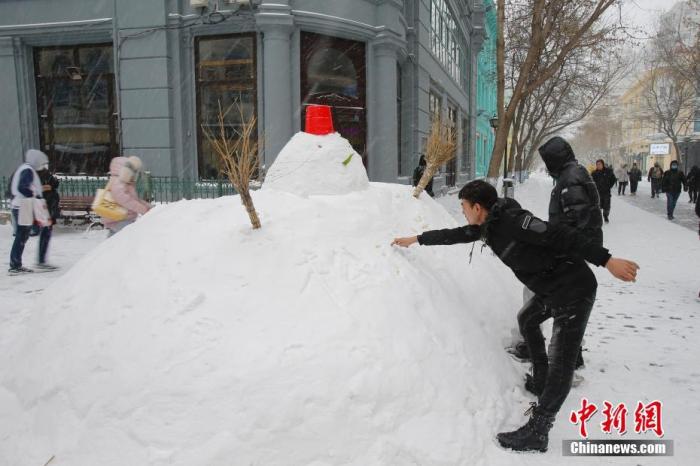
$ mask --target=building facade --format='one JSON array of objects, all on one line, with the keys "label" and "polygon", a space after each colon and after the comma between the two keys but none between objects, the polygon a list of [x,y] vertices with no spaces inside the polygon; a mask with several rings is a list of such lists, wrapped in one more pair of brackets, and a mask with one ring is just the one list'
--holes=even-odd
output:
[{"label": "building facade", "polygon": [[[679,160],[684,163],[683,154],[678,154],[672,140],[665,134],[661,132],[661,124],[654,112],[650,109],[648,97],[650,86],[654,85],[658,94],[665,94],[663,75],[653,80],[651,72],[647,71],[641,74],[619,99],[619,106],[622,111],[622,138],[619,152],[621,160],[629,164],[636,162],[641,168],[646,170],[658,162],[664,169],[668,169],[672,160]],[[692,138],[693,127],[692,120],[693,108],[681,110],[677,118],[678,123],[676,127],[679,142]]]},{"label": "building facade", "polygon": [[495,136],[489,120],[497,115],[497,79],[496,56],[497,27],[496,10],[493,0],[483,0],[485,19],[484,23],[486,38],[478,58],[477,99],[477,121],[475,141],[475,176],[483,178],[487,175],[493,149]]},{"label": "building facade", "polygon": [[206,136],[216,127],[219,110],[234,109],[225,115],[226,131],[235,132],[244,120],[255,120],[264,151],[262,165],[269,166],[292,135],[303,128],[306,105],[320,104],[332,105],[335,127],[362,156],[372,181],[408,182],[427,139],[431,115],[439,114],[457,129],[459,140],[457,157],[436,177],[436,185],[452,185],[474,177],[477,56],[484,38],[482,0],[94,0],[88,5],[82,0],[6,0],[0,3],[0,102],[4,111],[0,115],[0,176],[13,172],[26,149],[39,147],[49,155],[53,170],[66,174],[104,175],[113,155],[140,155],[153,175],[206,179],[220,177],[217,161]]}]

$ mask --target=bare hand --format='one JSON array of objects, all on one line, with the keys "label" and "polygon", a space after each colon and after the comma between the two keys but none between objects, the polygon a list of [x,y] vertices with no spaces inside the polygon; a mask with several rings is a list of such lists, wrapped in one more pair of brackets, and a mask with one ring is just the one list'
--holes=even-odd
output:
[{"label": "bare hand", "polygon": [[619,258],[611,257],[605,266],[613,276],[623,281],[630,282],[630,281],[635,282],[637,273],[640,267],[635,262]]},{"label": "bare hand", "polygon": [[417,242],[417,236],[412,236],[414,237],[395,238],[391,244],[396,245],[402,247],[408,247]]}]

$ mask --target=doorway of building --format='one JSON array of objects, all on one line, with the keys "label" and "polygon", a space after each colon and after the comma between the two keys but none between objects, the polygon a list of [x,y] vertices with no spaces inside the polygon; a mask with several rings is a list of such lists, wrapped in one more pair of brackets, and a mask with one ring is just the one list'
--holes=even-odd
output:
[{"label": "doorway of building", "polygon": [[366,168],[368,164],[368,156],[366,148],[366,68],[365,46],[363,42],[349,40],[308,32],[301,32],[301,112],[302,130],[307,106],[314,104],[331,106],[335,130],[350,142],[356,152],[362,156]]},{"label": "doorway of building", "polygon": [[34,48],[34,66],[41,149],[48,155],[53,172],[70,175],[102,175],[107,173],[112,157],[119,155],[113,62],[113,44],[84,45]]}]

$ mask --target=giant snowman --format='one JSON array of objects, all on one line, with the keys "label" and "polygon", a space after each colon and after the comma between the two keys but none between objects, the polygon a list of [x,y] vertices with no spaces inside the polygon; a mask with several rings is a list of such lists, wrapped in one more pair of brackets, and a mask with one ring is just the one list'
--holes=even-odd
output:
[{"label": "giant snowman", "polygon": [[470,266],[467,246],[397,249],[389,245],[393,237],[458,225],[438,203],[424,194],[416,200],[407,186],[369,182],[360,157],[338,133],[321,136],[299,133],[290,141],[270,168],[263,188],[252,194],[263,228],[253,231],[237,197],[186,201],[160,206],[88,254],[41,295],[8,354],[0,354],[0,465],[54,466],[227,465],[440,465],[505,464],[519,459],[497,449],[492,438],[514,407],[519,396],[517,371],[502,349],[513,324],[516,289],[509,274],[488,253],[476,254]]}]

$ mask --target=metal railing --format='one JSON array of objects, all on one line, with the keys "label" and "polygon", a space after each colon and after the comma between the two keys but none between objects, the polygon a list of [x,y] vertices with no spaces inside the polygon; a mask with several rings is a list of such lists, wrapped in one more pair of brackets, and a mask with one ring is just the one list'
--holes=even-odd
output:
[{"label": "metal railing", "polygon": [[[236,194],[236,190],[228,180],[221,179],[217,180],[199,180],[175,177],[157,177],[146,173],[137,181],[137,191],[141,198],[158,203],[167,203],[174,202],[184,199],[211,199]],[[63,176],[57,175],[60,181],[58,192],[60,196],[94,196],[96,190],[105,187],[109,178],[105,176]],[[0,177],[0,210],[9,210],[11,197],[7,194],[8,190],[9,177]],[[257,189],[258,185],[251,182],[251,189]]]}]

